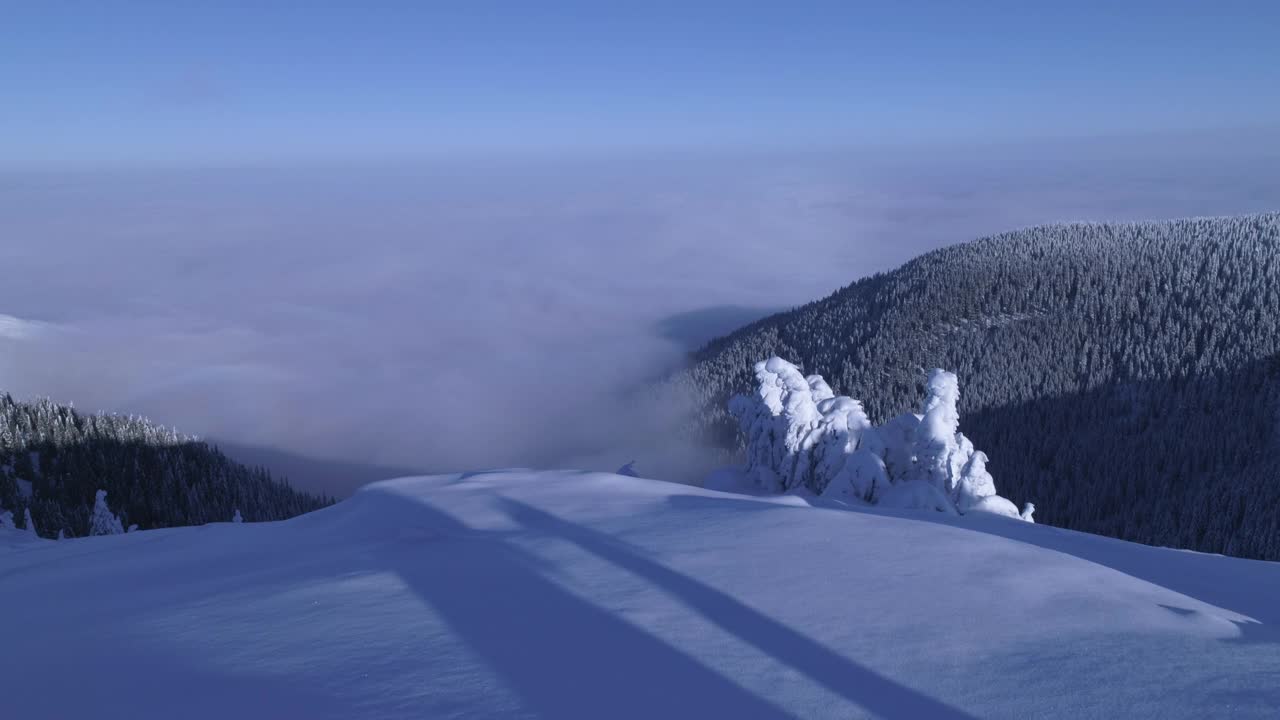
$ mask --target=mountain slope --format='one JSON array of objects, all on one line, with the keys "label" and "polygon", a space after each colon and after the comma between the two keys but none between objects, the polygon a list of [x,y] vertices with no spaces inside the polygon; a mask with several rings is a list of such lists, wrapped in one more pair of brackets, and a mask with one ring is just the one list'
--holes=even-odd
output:
[{"label": "mountain slope", "polygon": [[780,718],[928,717],[933,718],[1135,718],[1272,717],[1280,698],[1280,565],[1160,549],[1002,519],[807,506],[797,497],[754,498],[599,473],[499,471],[381,482],[330,508],[280,523],[218,524],[58,542],[0,544],[0,613],[8,628],[0,665],[7,714],[28,719],[126,713],[139,718],[705,717]]},{"label": "mountain slope", "polygon": [[1026,229],[928,253],[887,274],[862,279],[820,301],[760,321],[708,345],[669,383],[698,407],[691,431],[725,447],[739,442],[725,407],[730,396],[752,389],[752,364],[776,354],[826,378],[837,392],[859,399],[877,424],[914,406],[927,368],[944,367],[960,376],[962,431],[990,455],[990,469],[1004,496],[1036,503],[1040,522],[1137,541],[1259,558],[1280,558],[1280,467],[1276,450],[1280,381],[1280,214],[1151,223],[1058,225]]},{"label": "mountain slope", "polygon": [[329,504],[331,500],[298,492],[260,468],[250,468],[229,459],[214,447],[138,417],[98,414],[89,416],[46,400],[24,403],[0,394],[0,506],[22,519],[29,508],[37,530],[46,537],[86,535],[97,490],[107,490],[107,502],[126,527],[134,523],[145,529],[229,520],[237,509],[249,520],[275,520],[291,517]]}]

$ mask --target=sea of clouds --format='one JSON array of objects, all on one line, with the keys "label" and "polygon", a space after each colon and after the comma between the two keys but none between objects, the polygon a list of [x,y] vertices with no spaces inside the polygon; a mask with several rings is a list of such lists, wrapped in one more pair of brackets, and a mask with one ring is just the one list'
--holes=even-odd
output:
[{"label": "sea of clouds", "polygon": [[1274,134],[851,152],[668,154],[421,161],[375,166],[0,173],[0,388],[18,397],[49,396],[87,410],[138,413],[223,444],[245,458],[281,469],[302,486],[344,494],[360,483],[397,470],[438,471],[507,466],[582,466],[610,469],[635,458],[640,472],[693,475],[701,469],[664,434],[670,409],[647,407],[635,389],[679,364],[689,348],[760,315],[816,299],[868,273],[887,270],[925,250],[1028,224],[1077,220],[1126,220],[1280,209],[1280,174]]}]

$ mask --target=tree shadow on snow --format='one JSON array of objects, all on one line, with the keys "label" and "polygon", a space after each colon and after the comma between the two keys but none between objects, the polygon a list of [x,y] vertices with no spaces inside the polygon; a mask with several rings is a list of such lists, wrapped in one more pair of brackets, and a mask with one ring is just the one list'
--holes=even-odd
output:
[{"label": "tree shadow on snow", "polygon": [[[514,536],[534,534],[563,540],[652,584],[717,626],[876,716],[973,720],[970,715],[869,670],[720,591],[662,565],[608,535],[566,521],[516,500],[501,498],[498,505],[515,524],[516,530],[474,530],[446,513],[422,503],[399,499],[400,506],[414,515],[411,525],[431,527],[431,537],[445,540],[416,543],[411,552],[389,553],[397,559],[394,568],[410,589],[446,622],[453,632],[519,696],[526,710],[547,718],[635,718],[680,717],[788,718],[792,714],[724,677],[719,672],[613,613],[568,591],[547,576],[546,562],[506,540]],[[423,553],[432,553],[431,562],[423,562]]]},{"label": "tree shadow on snow", "polygon": [[[888,717],[919,717],[960,720],[971,716],[859,665],[804,635],[795,631],[727,594],[632,551],[606,534],[568,522],[536,508],[504,497],[500,502],[512,519],[523,527],[537,530],[568,541],[599,558],[650,582],[725,631],[752,645],[772,658],[791,667],[827,689],[879,716]],[[734,716],[715,702],[708,708],[718,716]]]},{"label": "tree shadow on snow", "polygon": [[[676,648],[566,590],[542,574],[531,556],[510,543],[488,539],[486,532],[471,529],[449,515],[424,504],[414,504],[418,519],[450,539],[439,547],[432,563],[401,561],[395,569],[411,590],[440,615],[455,633],[520,697],[526,709],[546,718],[648,718],[677,717],[790,718],[787,712],[741,687]],[[420,549],[433,552],[428,542]]]}]

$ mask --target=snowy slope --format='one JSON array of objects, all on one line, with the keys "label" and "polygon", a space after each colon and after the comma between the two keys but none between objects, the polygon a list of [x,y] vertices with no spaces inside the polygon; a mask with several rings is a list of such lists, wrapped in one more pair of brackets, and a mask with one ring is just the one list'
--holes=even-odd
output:
[{"label": "snowy slope", "polygon": [[379,482],[334,507],[280,523],[215,525],[58,542],[0,542],[0,688],[5,717],[256,718],[669,717],[1139,718],[1276,717],[1280,710],[1280,565],[1146,547],[1002,518],[811,506],[797,497],[755,498],[608,474],[497,472]]}]

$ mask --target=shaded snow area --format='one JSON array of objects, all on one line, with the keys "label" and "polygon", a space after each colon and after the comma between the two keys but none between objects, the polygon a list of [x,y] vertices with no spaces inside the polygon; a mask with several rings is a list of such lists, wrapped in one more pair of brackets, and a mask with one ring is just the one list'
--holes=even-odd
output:
[{"label": "shaded snow area", "polygon": [[62,541],[0,541],[0,612],[4,633],[0,662],[5,717],[256,718],[1063,718],[1275,718],[1280,704],[1280,565],[1154,548],[978,513],[963,515],[839,505],[832,500],[743,496],[618,475],[565,472],[498,471],[381,482],[330,508],[284,522],[211,525]]}]

